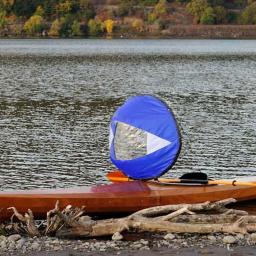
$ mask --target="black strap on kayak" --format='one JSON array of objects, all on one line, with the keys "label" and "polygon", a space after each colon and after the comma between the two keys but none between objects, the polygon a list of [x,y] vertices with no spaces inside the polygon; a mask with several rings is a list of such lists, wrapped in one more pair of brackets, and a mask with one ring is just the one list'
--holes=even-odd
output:
[{"label": "black strap on kayak", "polygon": [[208,184],[208,178],[207,174],[200,172],[192,172],[184,174],[179,178],[181,183],[193,183],[204,184]]}]

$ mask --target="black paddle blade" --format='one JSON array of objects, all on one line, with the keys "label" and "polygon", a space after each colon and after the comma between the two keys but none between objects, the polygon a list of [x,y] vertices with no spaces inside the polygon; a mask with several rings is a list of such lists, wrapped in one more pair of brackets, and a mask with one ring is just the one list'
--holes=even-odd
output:
[{"label": "black paddle blade", "polygon": [[208,178],[207,174],[199,172],[190,172],[192,173],[187,173],[182,175],[179,179],[180,179],[182,183],[194,183],[207,184],[208,182]]}]

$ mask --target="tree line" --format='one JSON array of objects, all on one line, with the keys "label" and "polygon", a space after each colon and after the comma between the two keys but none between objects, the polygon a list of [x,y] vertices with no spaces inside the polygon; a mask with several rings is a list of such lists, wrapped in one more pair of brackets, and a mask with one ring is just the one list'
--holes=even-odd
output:
[{"label": "tree line", "polygon": [[191,19],[191,23],[196,24],[256,24],[256,1],[252,0],[165,0],[112,0],[112,4],[106,5],[102,8],[98,8],[97,1],[89,0],[0,0],[0,30],[8,34],[35,36],[44,35],[54,37],[98,36],[103,35],[111,35],[115,31],[122,33],[129,32],[144,33],[150,30],[159,31],[166,29],[172,25],[179,25],[171,19],[174,16],[176,8],[182,8],[187,19]]}]

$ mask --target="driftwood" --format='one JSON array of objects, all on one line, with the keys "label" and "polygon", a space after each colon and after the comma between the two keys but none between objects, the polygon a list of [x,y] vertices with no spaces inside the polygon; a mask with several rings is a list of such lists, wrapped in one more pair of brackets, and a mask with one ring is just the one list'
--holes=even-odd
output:
[{"label": "driftwood", "polygon": [[13,206],[9,209],[13,211],[13,217],[16,216],[20,223],[14,223],[12,217],[12,224],[14,229],[19,232],[25,232],[31,236],[50,235],[54,235],[58,237],[89,237],[110,236],[118,232],[119,233],[126,231],[149,232],[162,232],[185,233],[212,233],[216,232],[229,233],[244,233],[256,231],[256,216],[249,216],[247,212],[239,210],[225,208],[227,204],[234,203],[236,199],[227,199],[212,203],[208,202],[197,204],[186,204],[159,206],[149,208],[136,212],[129,216],[121,218],[98,220],[93,220],[88,216],[84,216],[84,209],[75,208],[71,206],[67,206],[64,210],[60,210],[58,201],[56,203],[55,208],[47,213],[45,228],[41,229],[37,227],[31,209],[23,217]]}]

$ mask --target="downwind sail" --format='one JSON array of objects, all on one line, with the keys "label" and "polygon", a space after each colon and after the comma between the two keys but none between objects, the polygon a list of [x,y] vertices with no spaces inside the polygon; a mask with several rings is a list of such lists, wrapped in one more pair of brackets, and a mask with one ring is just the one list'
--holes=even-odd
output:
[{"label": "downwind sail", "polygon": [[147,95],[130,97],[122,106],[117,109],[112,118],[110,126],[110,134],[109,138],[110,146],[110,157],[113,164],[127,176],[134,179],[149,179],[156,178],[162,175],[172,167],[177,159],[181,148],[181,142],[180,133],[174,116],[166,104],[162,101],[155,97]]}]

